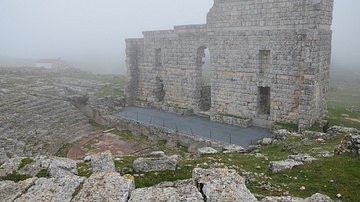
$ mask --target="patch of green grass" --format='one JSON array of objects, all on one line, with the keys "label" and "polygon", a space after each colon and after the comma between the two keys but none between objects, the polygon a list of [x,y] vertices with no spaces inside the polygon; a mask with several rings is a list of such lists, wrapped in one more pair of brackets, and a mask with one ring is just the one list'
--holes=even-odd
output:
[{"label": "patch of green grass", "polygon": [[[360,114],[358,113],[351,112],[346,110],[346,108],[342,107],[332,107],[328,108],[328,116],[327,120],[330,124],[331,125],[337,125],[345,127],[351,127],[360,130]],[[344,117],[343,115],[345,114],[349,117]]]},{"label": "patch of green grass", "polygon": [[[287,184],[286,189],[293,195],[299,197],[307,197],[316,193],[322,193],[327,195],[334,199],[336,198],[336,194],[340,193],[343,196],[342,201],[360,201],[360,194],[357,189],[360,185],[360,172],[357,171],[360,169],[360,160],[359,156],[341,155],[331,157],[327,158],[307,164],[303,166],[296,167],[291,170],[287,170],[277,174],[275,174],[268,172],[267,174],[271,177],[273,181],[279,184]],[[307,189],[301,191],[299,187],[303,186]],[[259,190],[261,195],[261,190]]]},{"label": "patch of green grass", "polygon": [[23,168],[27,165],[32,163],[33,161],[33,159],[29,158],[25,158],[21,160],[21,164],[19,165],[18,170],[22,169]]},{"label": "patch of green grass", "polygon": [[21,175],[15,172],[12,173],[5,176],[1,177],[2,180],[8,180],[16,182],[22,181],[28,179],[32,177],[28,175]]},{"label": "patch of green grass", "polygon": [[114,160],[115,168],[121,175],[129,174],[133,174],[133,164],[134,160],[135,160],[140,157],[132,156],[123,156],[120,161]]},{"label": "patch of green grass", "polygon": [[40,178],[49,176],[48,175],[48,170],[47,169],[43,169],[39,171],[36,176],[36,177]]},{"label": "patch of green grass", "polygon": [[68,143],[64,144],[56,153],[55,156],[66,158],[67,157],[67,153],[68,153],[72,146],[72,144]]},{"label": "patch of green grass", "polygon": [[90,150],[96,149],[96,148],[92,146],[97,143],[99,142],[96,140],[92,140],[88,142],[83,146],[87,149]]},{"label": "patch of green grass", "polygon": [[6,154],[8,158],[12,158],[13,157],[13,153],[9,152],[6,152]]},{"label": "patch of green grass", "polygon": [[92,175],[92,169],[90,161],[88,162],[81,162],[77,163],[78,175],[78,176],[89,177]]}]

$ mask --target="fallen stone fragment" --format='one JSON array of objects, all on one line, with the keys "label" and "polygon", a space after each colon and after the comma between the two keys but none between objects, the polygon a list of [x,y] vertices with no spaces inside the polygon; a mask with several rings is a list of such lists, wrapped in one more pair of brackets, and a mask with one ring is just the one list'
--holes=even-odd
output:
[{"label": "fallen stone fragment", "polygon": [[57,178],[59,178],[70,175],[76,175],[77,173],[77,166],[76,161],[69,159],[65,158],[53,157],[51,160],[50,165],[48,170],[50,177]]},{"label": "fallen stone fragment", "polygon": [[307,154],[300,154],[298,155],[290,155],[289,154],[288,159],[292,159],[296,161],[307,163],[309,163],[316,160],[319,160]]},{"label": "fallen stone fragment", "polygon": [[224,150],[223,153],[233,153],[235,152],[240,153],[244,153],[245,151],[246,150],[242,147],[238,145],[233,144],[229,144],[224,146]]},{"label": "fallen stone fragment", "polygon": [[195,168],[193,171],[192,177],[194,185],[196,185],[198,189],[206,199],[206,201],[211,201],[226,202],[230,201],[245,202],[254,202],[258,200],[255,197],[247,188],[245,184],[245,180],[241,176],[237,174],[235,170],[229,169],[205,169]]},{"label": "fallen stone fragment", "polygon": [[113,161],[111,152],[107,150],[105,152],[97,154],[91,156],[91,160],[92,170],[93,173],[98,172],[115,172],[115,166],[114,161]]},{"label": "fallen stone fragment", "polygon": [[37,180],[37,178],[31,178],[26,180],[18,182],[18,183],[11,181],[0,181],[0,201],[13,201],[17,198],[31,186],[32,186],[35,180]]},{"label": "fallen stone fragment", "polygon": [[101,201],[127,201],[130,195],[130,192],[135,189],[134,179],[132,175],[127,175],[127,177],[122,176],[118,173],[112,172],[99,172],[92,174],[89,178],[85,180],[81,189],[78,194],[74,197],[73,202]]},{"label": "fallen stone fragment", "polygon": [[51,179],[41,178],[36,180],[34,185],[29,188],[25,194],[15,200],[15,202],[25,202],[34,201],[39,202],[56,201],[67,202],[71,201],[73,194],[80,185],[83,182],[84,178],[73,175],[68,175],[60,178],[49,178]]},{"label": "fallen stone fragment", "polygon": [[197,155],[200,156],[208,154],[215,154],[219,152],[215,149],[211,147],[202,147],[204,148],[199,148],[197,151]]},{"label": "fallen stone fragment", "polygon": [[164,201],[199,202],[203,202],[204,200],[202,195],[192,183],[192,180],[180,180],[175,182],[164,182],[157,185],[153,187],[137,189],[132,191],[130,200],[128,200],[132,202],[155,201]]},{"label": "fallen stone fragment", "polygon": [[176,170],[176,166],[178,162],[177,156],[173,156],[174,157],[149,158],[140,158],[136,159],[133,163],[133,167],[136,172],[149,172],[162,171],[171,170],[175,171]]},{"label": "fallen stone fragment", "polygon": [[269,167],[270,170],[274,173],[276,173],[287,169],[291,169],[295,166],[303,165],[303,163],[298,161],[296,161],[292,159],[285,159],[287,160],[279,161],[274,161],[270,162]]},{"label": "fallen stone fragment", "polygon": [[284,197],[276,197],[270,196],[266,197],[259,202],[333,202],[333,200],[329,197],[325,195],[318,193],[317,193],[309,197],[304,199],[302,198],[288,196]]}]

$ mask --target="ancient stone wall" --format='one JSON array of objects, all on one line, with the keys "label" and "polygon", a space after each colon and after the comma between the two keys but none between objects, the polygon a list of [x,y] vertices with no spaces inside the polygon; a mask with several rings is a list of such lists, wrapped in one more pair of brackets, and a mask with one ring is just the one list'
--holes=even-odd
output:
[{"label": "ancient stone wall", "polygon": [[[289,122],[298,124],[300,129],[311,126],[314,122],[324,117],[326,108],[326,93],[328,88],[329,70],[331,51],[331,32],[330,28],[332,20],[333,0],[285,0],[281,1],[267,0],[215,0],[214,4],[207,16],[207,25],[174,26],[174,30],[143,32],[144,38],[135,40],[127,40],[127,61],[129,81],[127,90],[128,96],[128,103],[132,104],[137,101],[147,102],[149,106],[166,106],[193,109],[194,113],[198,113],[203,110],[201,91],[203,86],[202,75],[204,52],[206,48],[210,50],[212,75],[211,82],[211,105],[210,110],[212,119],[218,114],[227,114],[252,119],[252,124],[257,126],[270,127],[273,122]],[[163,97],[159,98],[159,81],[161,81]]]}]

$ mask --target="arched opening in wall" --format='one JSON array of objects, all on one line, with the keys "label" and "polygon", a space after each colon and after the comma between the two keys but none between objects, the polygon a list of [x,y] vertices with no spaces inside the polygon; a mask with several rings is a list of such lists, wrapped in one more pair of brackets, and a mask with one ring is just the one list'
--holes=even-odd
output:
[{"label": "arched opening in wall", "polygon": [[201,111],[206,111],[210,110],[211,106],[211,65],[210,52],[208,48],[204,46],[198,48],[197,53],[197,69],[199,72],[199,78],[201,81],[200,100],[199,107]]},{"label": "arched opening in wall", "polygon": [[164,99],[166,93],[165,93],[163,80],[161,79],[157,75],[155,82],[155,86],[154,93],[156,98],[158,102],[162,102]]}]

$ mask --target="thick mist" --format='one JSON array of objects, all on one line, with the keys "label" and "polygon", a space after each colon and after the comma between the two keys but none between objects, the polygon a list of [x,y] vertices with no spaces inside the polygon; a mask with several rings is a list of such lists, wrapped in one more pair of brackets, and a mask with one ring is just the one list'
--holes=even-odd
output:
[{"label": "thick mist", "polygon": [[[44,58],[61,58],[76,67],[99,73],[125,73],[125,38],[133,38],[142,37],[142,31],[153,30],[172,29],[174,25],[193,24],[206,24],[206,15],[213,4],[213,0],[147,0],[108,0],[104,1],[96,0],[12,0],[1,0],[0,5],[0,66],[23,65],[34,65],[36,60]],[[360,28],[359,24],[360,14],[356,9],[360,7],[360,0],[335,0],[333,27],[333,60],[332,64],[333,68],[360,68],[360,39]],[[16,60],[13,58],[22,58]]]}]

